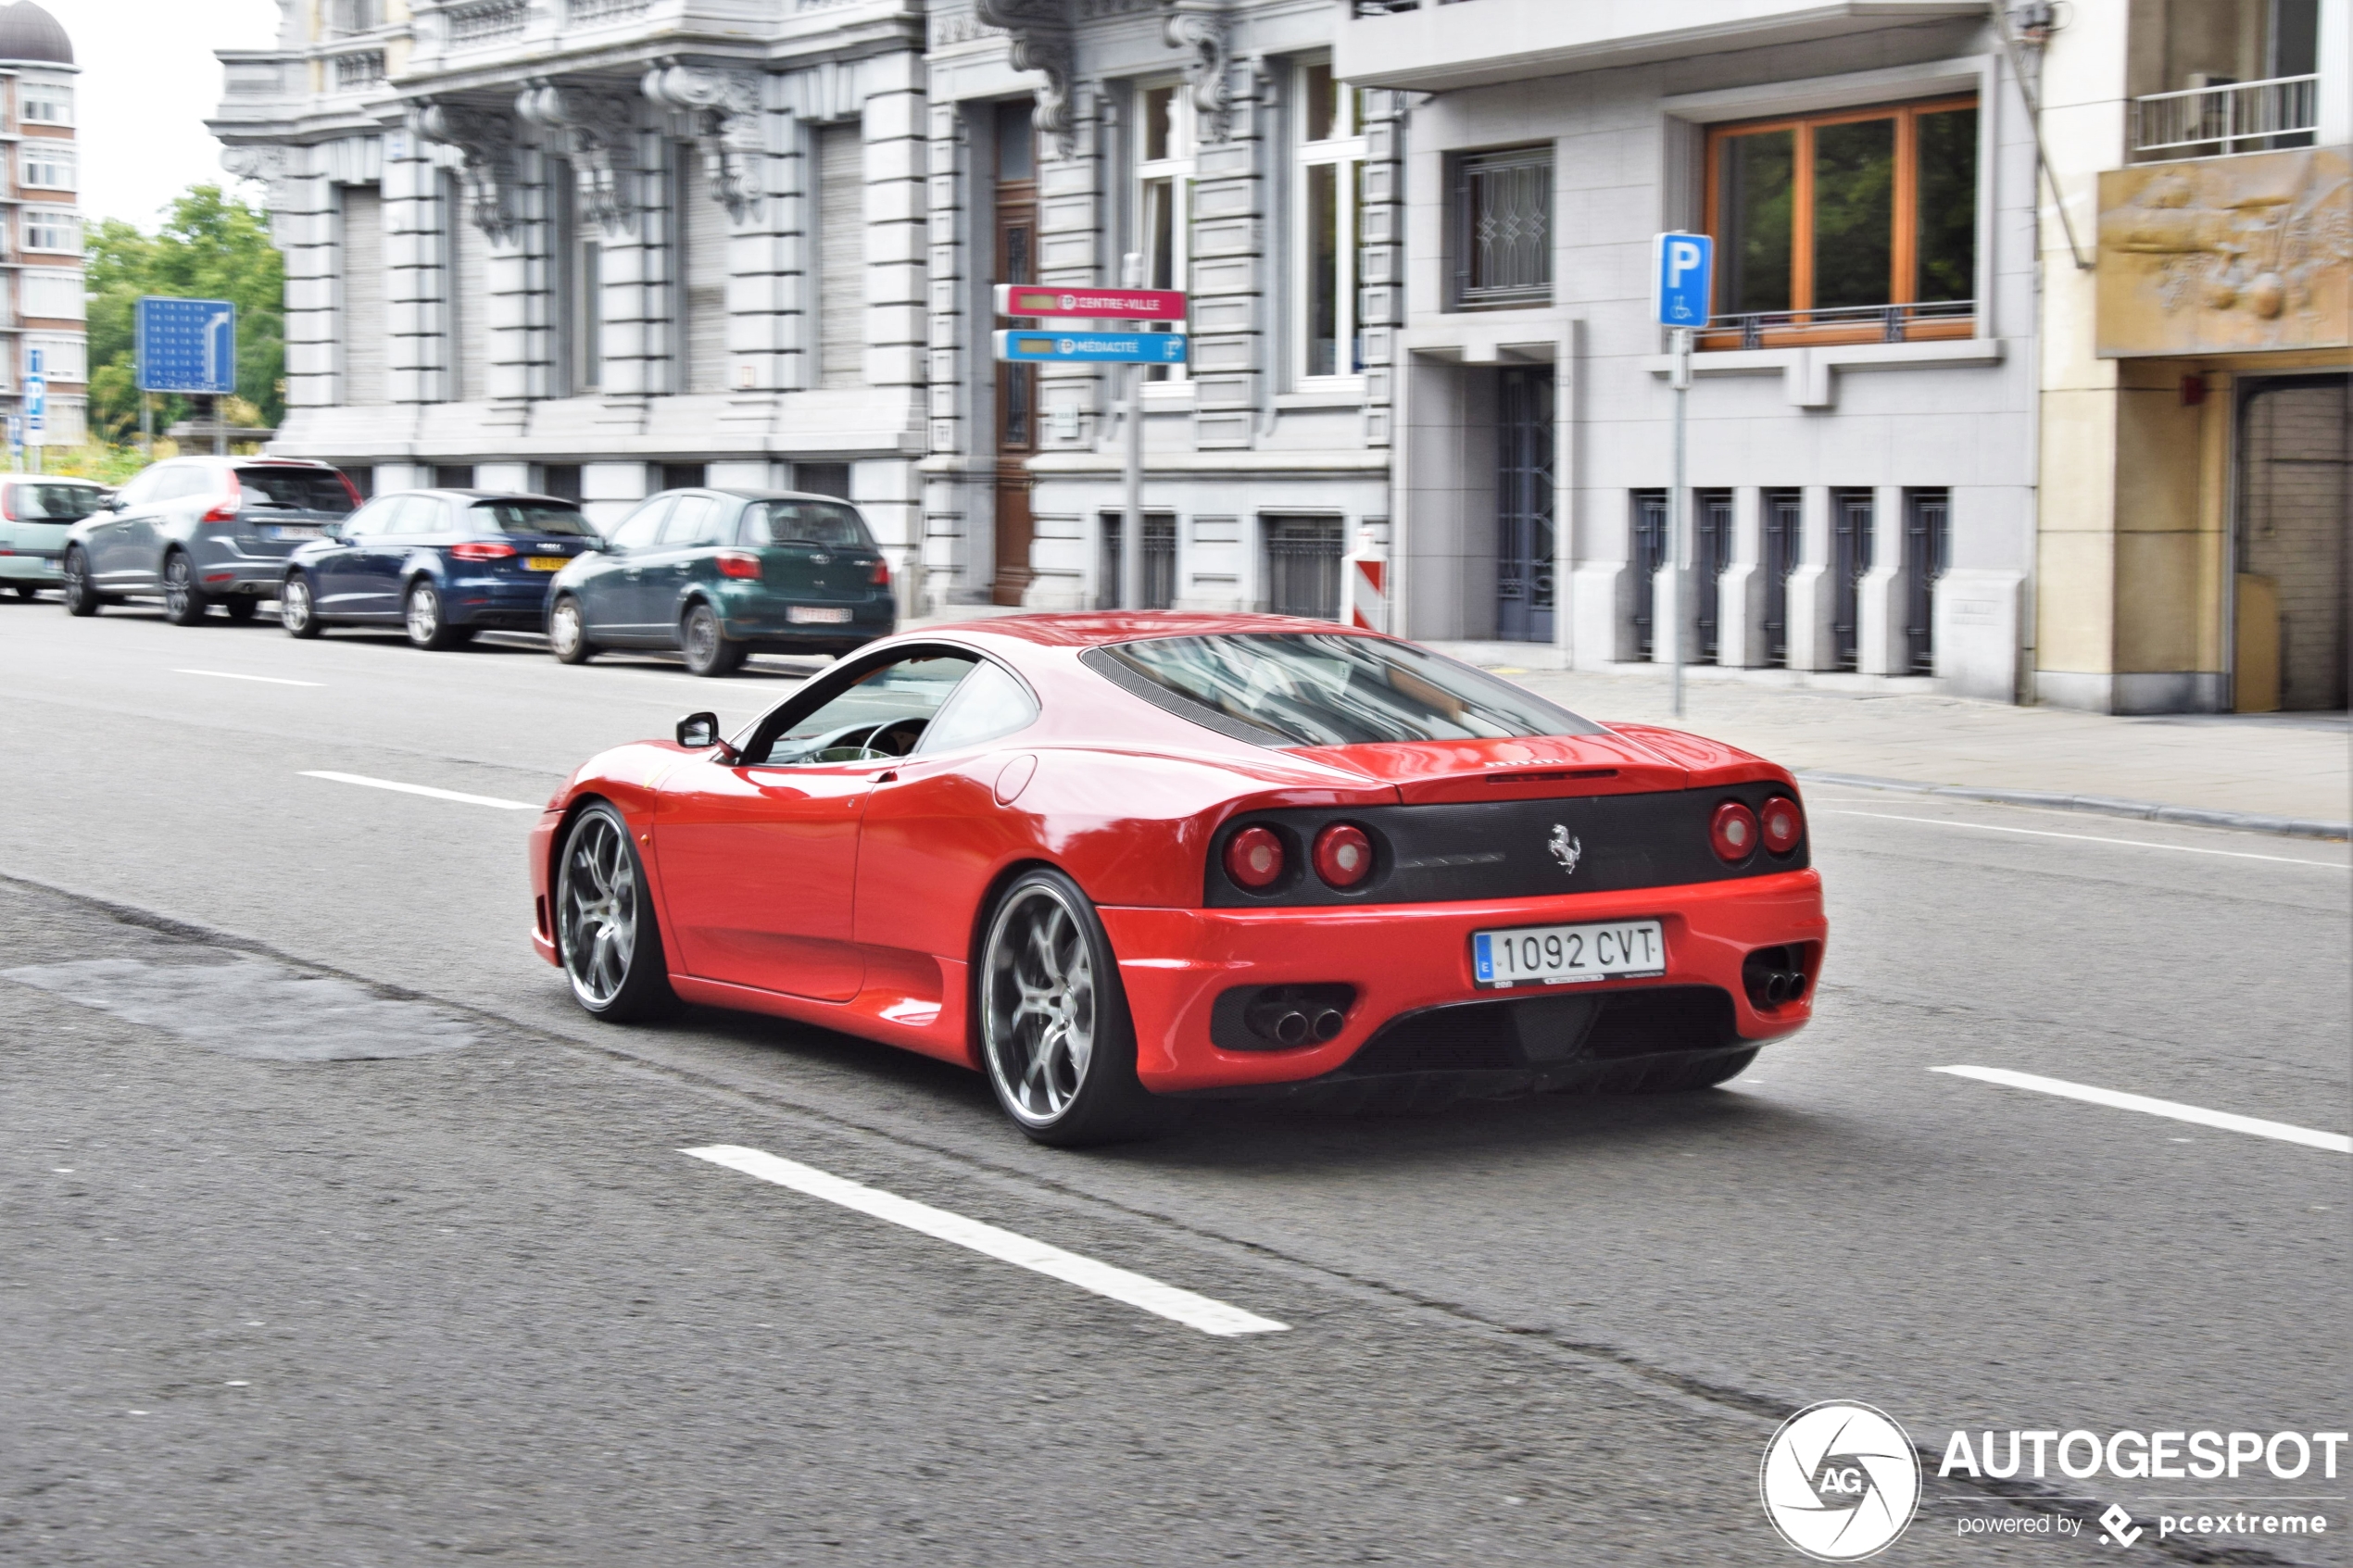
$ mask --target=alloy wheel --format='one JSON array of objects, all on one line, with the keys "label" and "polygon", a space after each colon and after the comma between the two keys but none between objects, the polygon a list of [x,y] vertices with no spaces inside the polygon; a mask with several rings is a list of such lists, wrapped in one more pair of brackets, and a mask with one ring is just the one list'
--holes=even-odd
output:
[{"label": "alloy wheel", "polygon": [[87,558],[80,548],[73,548],[67,551],[62,566],[61,600],[70,615],[82,616],[94,615],[99,607],[99,600],[88,576]]},{"label": "alloy wheel", "polygon": [[990,930],[983,983],[983,1032],[988,1066],[1012,1112],[1026,1123],[1045,1126],[1060,1118],[1085,1085],[1097,1038],[1097,998],[1090,947],[1076,913],[1055,887],[1037,883],[1017,889],[999,911]]},{"label": "alloy wheel", "polygon": [[428,584],[421,583],[410,589],[406,606],[406,626],[410,641],[420,646],[432,646],[440,636],[441,612],[437,593]]},{"label": "alloy wheel", "polygon": [[558,600],[549,615],[548,635],[551,650],[560,659],[569,662],[576,659],[581,647],[584,633],[581,613],[576,600],[566,597]]},{"label": "alloy wheel", "polygon": [[597,1011],[610,1007],[626,983],[638,938],[638,887],[632,857],[624,834],[611,817],[600,811],[584,817],[565,850],[559,897],[559,935],[563,964],[573,989],[583,1002]]},{"label": "alloy wheel", "polygon": [[164,573],[164,599],[167,618],[176,623],[183,623],[191,618],[192,598],[195,593],[192,565],[185,555],[175,552],[167,558]]}]

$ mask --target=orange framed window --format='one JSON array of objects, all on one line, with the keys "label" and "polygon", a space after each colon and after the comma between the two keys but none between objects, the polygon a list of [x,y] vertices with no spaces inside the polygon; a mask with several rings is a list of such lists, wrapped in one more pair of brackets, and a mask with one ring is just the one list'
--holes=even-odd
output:
[{"label": "orange framed window", "polygon": [[1707,348],[1770,345],[1781,342],[1836,342],[1966,337],[1974,331],[1978,218],[1978,107],[1973,95],[1717,127],[1707,133],[1705,196],[1708,231],[1717,240],[1716,319],[1700,341]]}]

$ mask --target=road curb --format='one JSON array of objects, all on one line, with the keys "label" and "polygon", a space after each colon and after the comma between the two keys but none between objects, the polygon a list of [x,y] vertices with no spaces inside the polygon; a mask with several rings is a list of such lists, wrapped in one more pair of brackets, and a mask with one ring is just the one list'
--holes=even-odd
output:
[{"label": "road curb", "polygon": [[1944,785],[1839,772],[1800,771],[1794,776],[1804,784],[1847,786],[1982,802],[2069,810],[2112,817],[2269,834],[2274,835],[2327,840],[2353,839],[2353,823],[2172,805],[2128,798],[2031,790]]}]

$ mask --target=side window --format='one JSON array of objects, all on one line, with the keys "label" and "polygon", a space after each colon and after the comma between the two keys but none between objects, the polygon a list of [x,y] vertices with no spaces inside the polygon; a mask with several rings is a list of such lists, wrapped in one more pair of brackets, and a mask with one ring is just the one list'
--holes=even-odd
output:
[{"label": "side window", "polygon": [[920,748],[925,755],[979,744],[1023,730],[1038,716],[1038,706],[1025,686],[1008,671],[994,663],[982,660],[962,683],[925,731]]},{"label": "side window", "polygon": [[159,487],[173,470],[164,466],[153,466],[135,475],[120,489],[119,495],[126,507],[144,505],[154,499]]},{"label": "side window", "polygon": [[625,519],[613,533],[610,542],[618,548],[642,547],[654,543],[677,499],[674,495],[661,495],[650,499]]},{"label": "side window", "polygon": [[150,499],[157,502],[173,501],[206,493],[211,488],[211,475],[203,468],[193,466],[169,470],[164,473]]},{"label": "side window", "polygon": [[724,504],[718,497],[690,494],[679,497],[661,531],[660,544],[673,547],[719,543],[719,530],[724,521]]},{"label": "side window", "polygon": [[405,500],[405,496],[394,495],[371,502],[353,513],[345,525],[346,533],[352,535],[379,534],[390,532],[396,511]]},{"label": "side window", "polygon": [[450,532],[447,503],[442,496],[418,495],[406,497],[395,531],[403,535],[436,534]]},{"label": "side window", "polygon": [[876,667],[802,712],[788,707],[774,728],[762,726],[769,738],[752,747],[752,759],[760,765],[785,766],[888,759],[909,755],[923,738],[927,726],[978,661],[968,653],[925,653]]}]

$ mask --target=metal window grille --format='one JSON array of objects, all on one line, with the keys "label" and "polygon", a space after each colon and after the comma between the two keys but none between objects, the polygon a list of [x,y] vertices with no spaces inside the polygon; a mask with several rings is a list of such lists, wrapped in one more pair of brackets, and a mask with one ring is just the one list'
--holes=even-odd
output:
[{"label": "metal window grille", "polygon": [[1832,504],[1832,637],[1836,669],[1851,671],[1858,668],[1859,634],[1859,583],[1871,568],[1873,548],[1874,495],[1868,490],[1836,492]]},{"label": "metal window grille", "polygon": [[[1147,514],[1143,520],[1140,595],[1140,609],[1165,609],[1173,607],[1176,583],[1176,523],[1172,514]],[[1101,572],[1096,597],[1098,609],[1119,608],[1124,568],[1124,513],[1103,512],[1100,519]]]},{"label": "metal window grille", "polygon": [[2134,153],[2179,155],[2209,148],[2224,156],[2278,145],[2307,145],[2318,125],[2319,76],[2302,75],[2240,83],[2217,84],[2140,97],[2132,104],[2132,143]]},{"label": "metal window grille", "polygon": [[1668,497],[1664,490],[1633,491],[1630,527],[1631,611],[1636,659],[1648,660],[1655,658],[1655,574],[1666,559],[1668,525]]},{"label": "metal window grille", "polygon": [[1554,377],[1551,366],[1507,369],[1500,376],[1497,432],[1499,451],[1497,568],[1498,635],[1506,640],[1547,642],[1554,636],[1555,602]]},{"label": "metal window grille", "polygon": [[1553,158],[1550,148],[1527,148],[1468,156],[1458,161],[1453,187],[1456,304],[1468,308],[1549,304],[1552,282],[1550,224]]},{"label": "metal window grille", "polygon": [[335,86],[340,90],[348,90],[379,83],[386,80],[385,56],[383,50],[368,50],[335,56],[333,63]]},{"label": "metal window grille", "polygon": [[451,44],[458,45],[481,44],[520,36],[525,31],[528,8],[527,0],[470,0],[465,4],[453,6],[445,13]]},{"label": "metal window grille", "polygon": [[1268,559],[1268,608],[1272,613],[1328,620],[1338,618],[1344,523],[1338,518],[1276,518],[1265,521]]},{"label": "metal window grille", "polygon": [[1695,496],[1693,578],[1697,630],[1696,662],[1724,663],[1720,636],[1721,612],[1720,578],[1730,563],[1733,525],[1733,498],[1730,490],[1699,491]]},{"label": "metal window grille", "polygon": [[1785,667],[1788,662],[1788,582],[1799,564],[1802,529],[1802,493],[1793,490],[1768,490],[1763,495],[1763,555],[1766,569],[1764,619],[1767,663],[1771,666]]},{"label": "metal window grille", "polygon": [[1907,669],[1916,674],[1933,674],[1933,585],[1948,568],[1950,551],[1949,491],[1939,489],[1907,492],[1903,569]]}]

